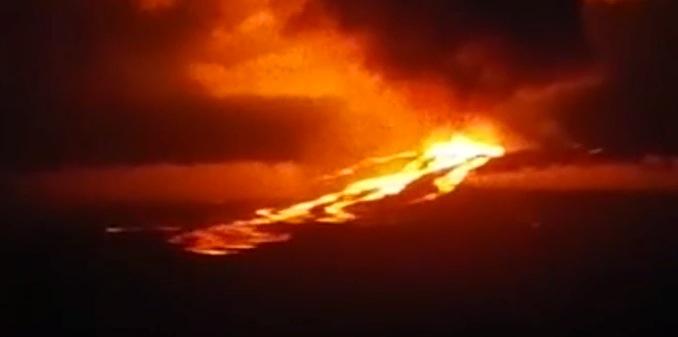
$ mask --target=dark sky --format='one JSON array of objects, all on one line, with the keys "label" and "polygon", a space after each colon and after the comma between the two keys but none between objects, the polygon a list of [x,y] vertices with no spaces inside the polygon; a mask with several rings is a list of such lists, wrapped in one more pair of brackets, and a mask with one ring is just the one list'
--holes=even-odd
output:
[{"label": "dark sky", "polygon": [[[1,9],[0,104],[0,167],[7,169],[40,169],[66,165],[99,165],[171,162],[209,162],[242,159],[282,160],[299,158],[303,145],[323,135],[323,127],[335,121],[332,102],[297,98],[211,98],[187,82],[181,75],[182,65],[218,18],[218,1],[178,1],[173,9],[150,15],[140,12],[131,1],[116,0],[13,1]],[[521,88],[544,85],[578,75],[594,67],[602,68],[603,84],[561,104],[552,113],[575,139],[590,143],[651,150],[678,150],[678,119],[674,85],[678,79],[678,67],[674,58],[678,53],[678,3],[671,0],[648,0],[619,5],[589,5],[585,10],[574,0],[517,0],[511,1],[452,0],[410,1],[316,0],[290,24],[290,32],[314,28],[314,10],[329,14],[345,33],[368,37],[367,65],[393,79],[436,78],[469,103],[501,101]]]},{"label": "dark sky", "polygon": [[678,153],[678,103],[675,86],[678,81],[678,64],[675,57],[678,53],[678,2],[671,0],[644,0],[633,4],[591,8],[585,14],[590,26],[590,32],[597,58],[606,68],[606,81],[599,90],[592,91],[585,97],[562,107],[561,119],[570,129],[589,141],[629,148],[640,151],[645,149]]}]

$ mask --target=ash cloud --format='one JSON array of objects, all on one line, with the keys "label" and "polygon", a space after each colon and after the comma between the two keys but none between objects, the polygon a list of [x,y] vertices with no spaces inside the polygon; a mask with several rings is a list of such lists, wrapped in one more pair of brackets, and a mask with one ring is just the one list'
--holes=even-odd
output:
[{"label": "ash cloud", "polygon": [[362,37],[368,42],[369,50],[368,64],[394,78],[434,78],[443,82],[463,101],[474,104],[505,99],[521,87],[542,85],[576,75],[593,62],[588,48],[580,14],[579,1],[565,0],[540,1],[536,0],[492,1],[466,0],[397,1],[381,0],[372,1],[348,0],[319,0],[310,4],[298,19],[297,27],[313,26],[314,11],[324,11],[334,18],[341,30]]},{"label": "ash cloud", "polygon": [[[557,0],[549,1],[529,0],[495,1],[464,0],[397,1],[318,0],[298,20],[298,27],[313,27],[313,11],[326,11],[344,31],[363,38],[369,45],[368,65],[395,79],[425,78],[443,82],[463,109],[485,111],[511,127],[548,143],[552,138],[611,148],[621,151],[678,152],[678,105],[673,88],[678,81],[678,64],[675,60],[678,44],[678,2],[671,0]],[[526,99],[525,91],[546,94]],[[567,89],[553,93],[553,86]]]},{"label": "ash cloud", "polygon": [[[37,169],[68,165],[98,165],[170,162],[185,163],[243,160],[279,161],[299,158],[306,143],[334,136],[324,126],[338,123],[333,102],[295,98],[265,98],[261,97],[214,99],[185,76],[185,65],[199,55],[216,22],[226,28],[239,22],[251,9],[230,5],[238,1],[124,0],[38,0],[8,2],[0,13],[4,27],[0,39],[0,169]],[[678,149],[676,105],[673,87],[678,79],[676,61],[678,3],[671,0],[622,1],[532,0],[496,1],[449,0],[413,1],[401,0],[311,0],[290,25],[290,34],[324,24],[319,11],[334,21],[342,32],[367,42],[367,65],[394,80],[426,79],[443,83],[461,104],[480,109],[513,99],[521,91],[575,81],[595,66],[602,71],[602,83],[559,99],[554,106],[536,105],[578,140],[598,145],[647,148]],[[496,117],[519,129],[527,122],[514,110],[499,109]],[[288,1],[271,1],[277,6],[287,7]]]}]

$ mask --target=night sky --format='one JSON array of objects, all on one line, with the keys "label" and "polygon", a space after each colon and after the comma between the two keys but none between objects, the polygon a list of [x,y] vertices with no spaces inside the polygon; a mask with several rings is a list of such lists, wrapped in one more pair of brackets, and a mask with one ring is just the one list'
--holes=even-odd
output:
[{"label": "night sky", "polygon": [[[296,97],[256,97],[212,98],[183,77],[184,63],[192,57],[216,20],[228,20],[216,14],[221,1],[177,1],[171,8],[153,13],[142,12],[134,1],[108,0],[69,0],[65,1],[33,0],[7,3],[0,13],[4,28],[0,34],[0,84],[2,95],[0,102],[0,168],[12,170],[38,170],[67,165],[91,165],[219,162],[244,159],[268,161],[297,160],[304,144],[326,135],[323,128],[336,122],[337,107],[331,100]],[[678,25],[678,3],[671,0],[652,0],[586,4],[572,0],[513,0],[397,1],[320,0],[312,1],[288,23],[287,35],[315,29],[319,11],[333,19],[342,33],[366,38],[366,66],[389,79],[432,79],[443,83],[468,106],[487,106],[510,99],[521,89],[543,87],[595,72],[602,81],[559,99],[545,111],[578,143],[649,152],[678,150],[678,122],[674,83],[678,83]],[[513,115],[501,114],[495,117],[511,126]],[[471,55],[465,61],[449,55]]]}]

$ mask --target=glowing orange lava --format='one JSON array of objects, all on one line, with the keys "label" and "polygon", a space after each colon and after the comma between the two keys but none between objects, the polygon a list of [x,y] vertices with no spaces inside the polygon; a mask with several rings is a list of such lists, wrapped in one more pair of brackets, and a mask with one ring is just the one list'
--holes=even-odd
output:
[{"label": "glowing orange lava", "polygon": [[[172,238],[170,242],[184,246],[189,251],[202,254],[217,255],[231,254],[246,249],[253,248],[263,243],[289,240],[290,234],[279,234],[266,231],[268,225],[283,223],[301,223],[305,222],[328,223],[340,223],[356,219],[358,215],[352,212],[349,208],[356,205],[370,203],[398,194],[411,184],[427,176],[436,175],[432,182],[434,191],[422,197],[409,201],[416,202],[432,200],[451,191],[462,182],[469,173],[492,159],[503,155],[505,151],[503,147],[491,142],[484,142],[463,134],[455,134],[447,140],[435,143],[421,151],[404,152],[393,156],[370,159],[358,165],[386,162],[398,159],[410,160],[396,172],[359,180],[336,192],[326,194],[314,199],[283,208],[264,208],[256,211],[256,216],[248,220],[242,220],[201,229],[179,235]],[[352,175],[357,166],[340,171],[339,175]]]}]

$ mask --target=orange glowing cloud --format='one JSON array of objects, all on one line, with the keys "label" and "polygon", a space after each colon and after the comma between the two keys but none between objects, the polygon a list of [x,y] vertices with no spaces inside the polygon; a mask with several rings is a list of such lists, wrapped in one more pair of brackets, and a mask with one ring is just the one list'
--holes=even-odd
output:
[{"label": "orange glowing cloud", "polygon": [[[237,7],[243,9],[237,20],[224,20],[216,23],[213,28],[203,51],[204,57],[195,59],[187,65],[186,70],[189,77],[215,98],[242,96],[328,98],[335,99],[343,108],[346,139],[362,150],[385,148],[393,149],[417,141],[433,123],[427,120],[425,112],[429,110],[453,109],[445,102],[449,98],[444,94],[434,94],[432,85],[422,85],[414,81],[397,81],[388,80],[365,65],[365,44],[358,38],[338,31],[329,17],[324,17],[322,12],[316,12],[319,24],[311,30],[294,31],[291,27],[293,21],[304,9],[308,1],[298,1],[284,4],[274,1],[241,1],[241,6],[229,3],[228,7]],[[335,143],[343,141],[334,138]]]},{"label": "orange glowing cloud", "polygon": [[[148,0],[106,1],[97,4],[84,0],[69,1],[47,24],[38,13],[31,24],[44,30],[45,37],[16,44],[28,54],[56,55],[48,65],[36,57],[16,57],[26,65],[15,73],[21,74],[26,98],[43,89],[45,97],[62,97],[54,107],[51,99],[45,99],[46,109],[33,109],[37,115],[25,116],[24,130],[16,131],[18,142],[30,146],[12,153],[12,160],[23,161],[24,154],[44,152],[31,165],[45,158],[48,165],[169,162],[212,162],[222,160],[264,160],[272,158],[291,160],[332,156],[344,162],[333,163],[336,168],[363,158],[401,151],[423,140],[431,131],[442,124],[460,124],[470,114],[492,115],[496,106],[525,86],[523,74],[557,68],[558,62],[540,62],[560,53],[560,48],[543,57],[523,45],[548,43],[548,47],[566,45],[571,36],[547,38],[554,28],[570,31],[570,20],[546,23],[546,30],[532,29],[527,32],[489,13],[504,13],[484,8],[513,9],[499,2],[478,7],[470,0],[457,0],[435,5],[425,2],[302,0]],[[223,103],[244,98],[250,102],[293,98],[328,104],[315,115],[332,115],[311,125],[298,109],[272,109],[263,117],[241,117],[253,111]],[[63,126],[52,123],[45,129],[32,122],[50,118],[58,110]],[[84,14],[80,32],[72,31],[72,15]],[[506,50],[517,50],[515,63],[502,63]],[[276,139],[276,145],[257,150],[260,138]],[[435,13],[458,13],[460,20],[450,20]],[[532,2],[517,1],[518,15]],[[498,33],[502,45],[487,44]],[[570,7],[559,5],[552,12],[558,13]],[[50,79],[31,79],[37,73]],[[521,65],[537,65],[522,72]],[[535,85],[553,82],[551,77]],[[514,37],[523,44],[510,44]],[[47,83],[39,88],[28,84]]]}]

